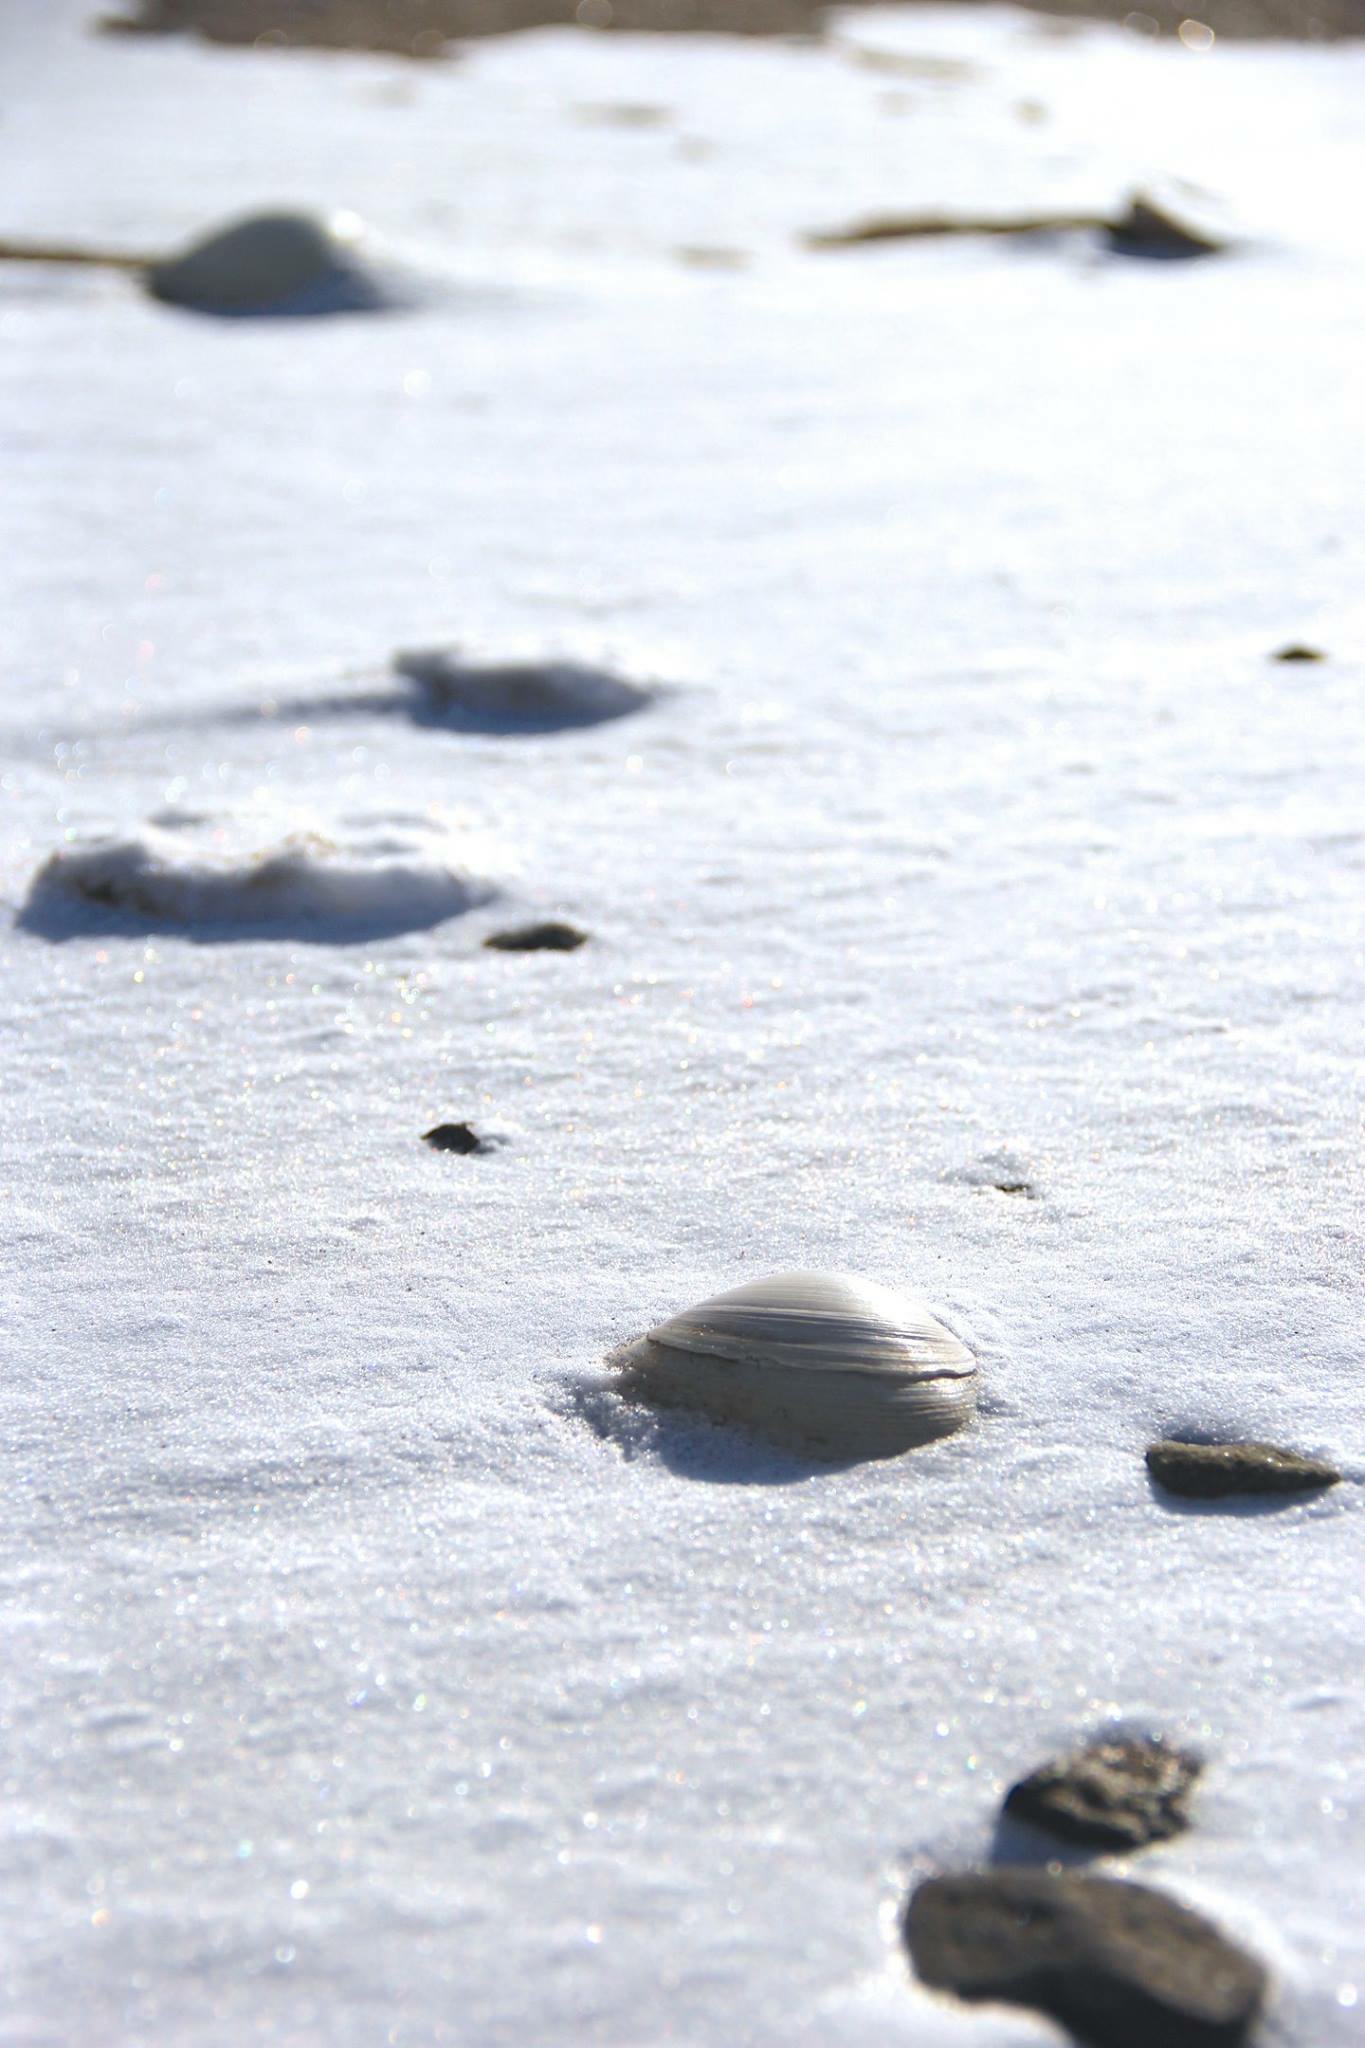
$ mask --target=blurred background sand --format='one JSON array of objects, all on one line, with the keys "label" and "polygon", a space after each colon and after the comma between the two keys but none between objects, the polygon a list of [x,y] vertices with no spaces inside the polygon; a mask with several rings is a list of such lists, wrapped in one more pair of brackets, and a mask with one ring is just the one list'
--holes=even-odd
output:
[{"label": "blurred background sand", "polygon": [[[141,0],[136,9],[111,17],[109,26],[151,33],[191,31],[215,41],[374,50],[425,58],[438,57],[450,41],[573,22],[592,29],[770,35],[819,34],[830,8],[815,0]],[[1365,0],[1199,0],[1189,9],[1172,0],[1147,0],[1136,10],[1124,0],[1047,0],[1037,10],[1053,16],[1120,21],[1146,34],[1176,34],[1191,17],[1220,36],[1239,38],[1280,37],[1323,41],[1365,33]]]}]

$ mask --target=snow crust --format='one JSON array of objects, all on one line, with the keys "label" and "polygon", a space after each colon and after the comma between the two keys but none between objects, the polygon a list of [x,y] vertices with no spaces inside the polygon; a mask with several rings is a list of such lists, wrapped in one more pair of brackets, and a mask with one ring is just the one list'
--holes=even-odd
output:
[{"label": "snow crust", "polygon": [[[909,1983],[896,1922],[915,1875],[989,1858],[1004,1788],[1047,1755],[1110,1725],[1162,1732],[1208,1758],[1190,1832],[1131,1864],[1257,1948],[1278,1977],[1268,2042],[1354,2048],[1365,2008],[1361,1490],[1365,522],[1365,234],[1359,218],[1361,51],[1183,46],[983,10],[845,15],[826,46],[528,34],[431,66],[90,36],[79,4],[5,15],[3,234],[161,251],[257,206],[353,207],[445,291],[409,314],[295,323],[191,320],[102,271],[1,266],[4,622],[5,1320],[0,2039],[14,2048],[583,2044],[1019,2048],[1057,2036],[1024,2016],[943,2006]],[[904,1459],[823,1472],[696,1419],[632,1407],[601,1361],[690,1302],[788,1266],[845,1270],[928,1298],[981,1362],[979,1422]],[[1182,267],[1106,257],[1084,238],[806,251],[805,233],[885,211],[1105,208],[1157,176],[1207,185],[1246,239],[1235,253]],[[397,650],[471,644],[678,684],[630,718],[557,731],[457,731],[405,712]],[[1333,1459],[1346,1483],[1310,1503],[1218,1509],[1154,1496],[1143,1446],[1180,1430],[1271,1438]],[[331,913],[513,873],[523,909],[592,931],[572,955],[486,952],[478,913],[355,937]],[[173,907],[207,888],[224,924],[56,934],[24,914],[55,853]],[[339,848],[281,856],[309,919],[250,932],[248,856],[314,819]],[[434,1154],[419,1134],[445,1118],[508,1134],[491,1158]],[[1292,639],[1329,654],[1301,668],[1267,658]]]},{"label": "snow crust", "polygon": [[26,926],[53,938],[104,928],[99,912],[112,912],[122,926],[175,926],[203,936],[221,935],[223,927],[315,940],[378,937],[427,928],[490,900],[496,886],[461,869],[447,840],[435,831],[388,826],[355,832],[343,843],[321,830],[296,829],[272,846],[241,845],[241,825],[173,811],[126,838],[108,835],[56,851],[37,873],[24,914]]}]

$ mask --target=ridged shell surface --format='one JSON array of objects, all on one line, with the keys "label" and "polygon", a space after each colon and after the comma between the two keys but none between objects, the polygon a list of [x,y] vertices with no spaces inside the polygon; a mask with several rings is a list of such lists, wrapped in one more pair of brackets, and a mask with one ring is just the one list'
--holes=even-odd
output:
[{"label": "ridged shell surface", "polygon": [[977,1370],[972,1353],[921,1303],[852,1276],[795,1271],[755,1281],[684,1311],[650,1331],[621,1361],[633,1389],[662,1404],[699,1407],[721,1419],[740,1421],[779,1442],[833,1457],[888,1457],[962,1428],[975,1410]]}]

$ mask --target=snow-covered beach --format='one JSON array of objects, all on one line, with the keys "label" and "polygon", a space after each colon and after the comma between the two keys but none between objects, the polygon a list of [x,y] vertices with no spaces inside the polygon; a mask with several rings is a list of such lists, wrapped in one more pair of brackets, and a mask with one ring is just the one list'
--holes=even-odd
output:
[{"label": "snow-covered beach", "polygon": [[[809,43],[532,32],[428,62],[97,34],[83,0],[4,11],[0,241],[165,254],[254,207],[352,208],[421,291],[400,311],[312,320],[216,320],[154,302],[125,269],[0,262],[7,1190],[0,2039],[8,2048],[501,2048],[505,2045],[1019,2048],[1062,2038],[1022,2011],[953,2006],[913,1982],[899,1923],[917,1877],[990,1864],[1004,1790],[1044,1758],[1111,1726],[1163,1733],[1205,1759],[1189,1832],[1109,1865],[1200,1908],[1272,1970],[1266,2044],[1350,2048],[1365,2038],[1362,1296],[1365,234],[1359,211],[1365,48],[1185,42],[989,9],[848,12]],[[607,1354],[717,1290],[793,1266],[837,1269],[926,1296],[980,1362],[978,1421],[902,1458],[833,1470],[623,1399]],[[808,238],[883,217],[1111,216],[1144,189],[1226,225],[1226,253],[1183,263],[1116,255],[1091,231],[812,248]],[[1179,1434],[1268,1438],[1332,1460],[1344,1483],[1307,1502],[1196,1504],[1154,1490],[1143,1450]],[[460,717],[393,665],[406,649],[638,684],[628,715],[522,723]],[[574,952],[490,950],[497,929],[564,918],[591,936]],[[487,1156],[434,1152],[421,1134],[450,1119],[501,1140]]]}]

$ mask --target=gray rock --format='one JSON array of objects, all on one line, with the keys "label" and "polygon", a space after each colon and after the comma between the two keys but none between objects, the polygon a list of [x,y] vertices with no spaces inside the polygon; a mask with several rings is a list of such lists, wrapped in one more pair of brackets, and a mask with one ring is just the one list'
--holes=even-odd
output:
[{"label": "gray rock", "polygon": [[484,941],[485,947],[496,950],[518,952],[544,950],[573,951],[587,942],[588,934],[565,922],[554,920],[545,920],[492,933]]},{"label": "gray rock", "polygon": [[324,222],[303,214],[280,212],[251,216],[212,233],[175,258],[153,264],[147,272],[147,289],[157,299],[196,311],[223,316],[266,315],[303,315],[382,310],[396,301],[365,258],[362,224],[349,214]]},{"label": "gray rock", "polygon": [[1111,249],[1117,254],[1166,260],[1201,258],[1218,253],[1228,246],[1225,240],[1210,227],[1181,213],[1147,193],[1134,193],[1123,213],[1107,224],[1107,238]]},{"label": "gray rock", "polygon": [[656,693],[648,686],[585,663],[557,659],[499,662],[464,657],[457,648],[401,651],[394,658],[395,671],[416,689],[416,713],[427,723],[468,731],[535,734],[586,727],[634,714],[649,705]]},{"label": "gray rock", "polygon": [[1015,1869],[932,1878],[919,1885],[908,1906],[904,1936],[921,1981],[970,2001],[1004,2000],[1044,2013],[1062,2024],[1086,2048],[1239,2048],[1263,2005],[1269,1983],[1264,1969],[1199,1915],[1143,1885],[1073,1873]]},{"label": "gray rock", "polygon": [[1319,1491],[1339,1483],[1342,1474],[1330,1465],[1279,1446],[1261,1442],[1210,1444],[1165,1440],[1152,1444],[1146,1452],[1146,1465],[1153,1480],[1167,1491],[1190,1498],[1213,1499],[1236,1495],[1292,1494]]},{"label": "gray rock", "polygon": [[1198,1759],[1156,1739],[1120,1739],[1096,1742],[1039,1768],[1010,1789],[1003,1810],[1015,1820],[1027,1822],[1065,1840],[1098,1848],[1132,1849],[1175,1835],[1188,1825],[1187,1800],[1201,1767]]}]

